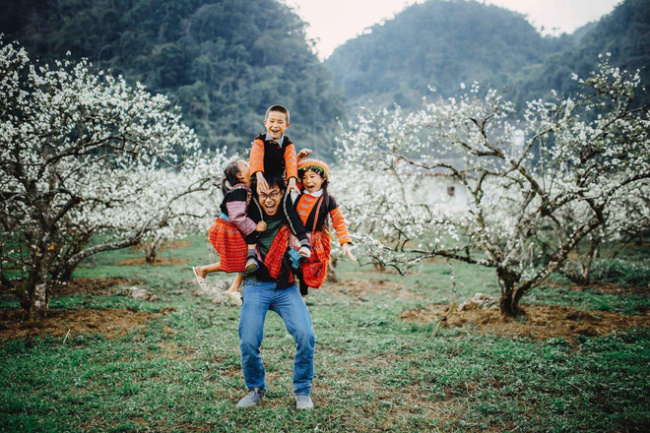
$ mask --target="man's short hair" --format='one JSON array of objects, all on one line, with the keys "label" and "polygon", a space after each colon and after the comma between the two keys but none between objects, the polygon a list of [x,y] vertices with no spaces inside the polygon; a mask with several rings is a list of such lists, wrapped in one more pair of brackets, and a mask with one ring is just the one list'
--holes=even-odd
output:
[{"label": "man's short hair", "polygon": [[290,114],[289,110],[285,107],[281,105],[271,105],[267,110],[265,114],[265,118],[263,119],[267,120],[270,112],[280,112],[285,114],[287,123],[290,123]]},{"label": "man's short hair", "polygon": [[264,176],[264,177],[268,184],[269,188],[273,188],[274,186],[278,186],[278,188],[282,191],[286,189],[285,182],[283,176],[279,175],[275,175],[268,177]]}]

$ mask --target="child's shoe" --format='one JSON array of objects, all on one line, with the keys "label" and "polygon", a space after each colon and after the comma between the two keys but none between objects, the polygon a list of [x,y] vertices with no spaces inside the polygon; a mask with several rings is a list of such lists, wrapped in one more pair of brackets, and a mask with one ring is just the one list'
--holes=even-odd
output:
[{"label": "child's shoe", "polygon": [[245,269],[247,274],[250,274],[254,272],[258,269],[258,263],[256,257],[250,255],[247,259],[246,265]]},{"label": "child's shoe", "polygon": [[235,292],[225,291],[224,293],[227,297],[231,299],[235,305],[240,306],[242,305],[242,298],[240,293],[239,292]]},{"label": "child's shoe", "polygon": [[308,259],[311,255],[311,251],[310,247],[306,246],[302,246],[298,251],[299,255],[303,258]]},{"label": "child's shoe", "polygon": [[205,278],[204,277],[200,277],[195,267],[192,267],[193,272],[195,276],[197,282],[202,290],[207,291],[208,291],[207,283]]}]

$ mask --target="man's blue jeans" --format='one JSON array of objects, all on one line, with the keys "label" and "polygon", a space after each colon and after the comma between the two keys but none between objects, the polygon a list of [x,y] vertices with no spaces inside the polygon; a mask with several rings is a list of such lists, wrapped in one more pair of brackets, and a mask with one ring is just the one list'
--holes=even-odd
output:
[{"label": "man's blue jeans", "polygon": [[251,389],[256,387],[266,391],[265,372],[260,352],[260,348],[263,338],[263,331],[266,314],[268,310],[274,310],[283,320],[287,330],[293,337],[296,343],[296,350],[293,379],[295,395],[309,395],[314,373],[314,359],[315,337],[312,328],[310,315],[296,285],[292,284],[285,289],[276,289],[276,282],[245,281],[243,291],[243,303],[240,316],[239,330],[242,365],[246,386]]}]

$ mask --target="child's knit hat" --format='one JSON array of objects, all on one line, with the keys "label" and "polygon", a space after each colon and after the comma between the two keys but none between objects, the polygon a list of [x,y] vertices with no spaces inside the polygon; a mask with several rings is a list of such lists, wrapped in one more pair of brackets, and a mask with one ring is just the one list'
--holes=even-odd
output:
[{"label": "child's knit hat", "polygon": [[329,180],[329,168],[327,164],[323,161],[318,160],[313,158],[303,158],[298,165],[298,171],[300,176],[307,170],[311,170],[322,175],[324,179]]}]

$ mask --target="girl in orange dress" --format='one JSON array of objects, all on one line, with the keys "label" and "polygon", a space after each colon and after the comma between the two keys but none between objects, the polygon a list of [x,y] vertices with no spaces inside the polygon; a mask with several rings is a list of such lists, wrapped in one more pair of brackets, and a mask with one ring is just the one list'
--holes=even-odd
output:
[{"label": "girl in orange dress", "polygon": [[242,305],[238,288],[245,274],[257,270],[256,247],[258,234],[266,229],[266,224],[263,220],[257,223],[247,216],[247,208],[251,198],[251,191],[250,186],[251,180],[249,164],[243,160],[237,160],[229,163],[224,171],[222,186],[224,197],[220,207],[221,212],[212,225],[209,232],[210,242],[217,251],[220,257],[220,262],[213,264],[192,268],[198,283],[202,289],[207,290],[205,277],[209,273],[222,271],[238,273],[229,289],[224,293],[238,305]]},{"label": "girl in orange dress", "polygon": [[349,256],[352,261],[357,261],[350,251],[351,239],[343,216],[333,196],[328,194],[327,189],[330,179],[330,173],[328,165],[323,161],[312,158],[304,158],[299,162],[298,173],[302,181],[303,190],[296,206],[297,211],[308,233],[312,253],[310,257],[302,260],[299,267],[300,285],[300,290],[304,300],[309,287],[320,288],[325,278],[330,258],[331,247],[329,225],[327,220],[329,215],[344,253]]}]

